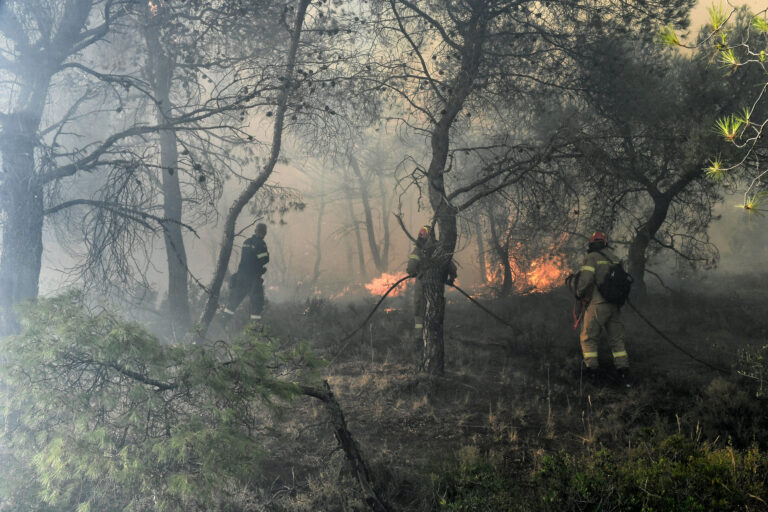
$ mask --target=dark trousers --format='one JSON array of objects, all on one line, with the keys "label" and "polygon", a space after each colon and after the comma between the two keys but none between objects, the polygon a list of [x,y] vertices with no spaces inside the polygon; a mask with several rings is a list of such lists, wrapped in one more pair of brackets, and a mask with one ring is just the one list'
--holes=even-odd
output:
[{"label": "dark trousers", "polygon": [[264,305],[264,299],[263,278],[260,276],[250,276],[246,277],[235,274],[230,278],[230,293],[227,308],[234,312],[247,294],[250,299],[250,315],[260,315]]}]

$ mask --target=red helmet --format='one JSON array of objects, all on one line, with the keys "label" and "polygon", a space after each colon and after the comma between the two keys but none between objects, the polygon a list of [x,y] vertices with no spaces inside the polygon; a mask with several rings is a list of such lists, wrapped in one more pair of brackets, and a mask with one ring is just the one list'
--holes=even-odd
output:
[{"label": "red helmet", "polygon": [[424,225],[420,230],[418,234],[418,238],[421,239],[425,239],[429,238],[432,229],[430,225]]},{"label": "red helmet", "polygon": [[595,231],[589,239],[589,243],[593,243],[601,241],[607,243],[607,238],[605,234],[603,232],[599,231]]}]

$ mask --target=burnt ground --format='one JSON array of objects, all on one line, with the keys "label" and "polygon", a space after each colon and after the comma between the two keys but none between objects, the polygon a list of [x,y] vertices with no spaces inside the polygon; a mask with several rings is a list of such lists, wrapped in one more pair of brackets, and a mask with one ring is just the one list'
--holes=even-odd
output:
[{"label": "burnt ground", "polygon": [[[755,398],[755,381],[732,374],[725,377],[685,356],[663,341],[629,309],[623,309],[635,386],[625,391],[607,378],[597,387],[581,382],[579,338],[571,325],[571,300],[566,290],[482,302],[512,325],[513,329],[496,321],[455,292],[449,293],[445,333],[446,376],[430,380],[417,371],[421,347],[412,337],[409,297],[396,297],[387,301],[369,325],[344,345],[338,341],[359,324],[376,301],[372,298],[343,302],[315,298],[304,303],[272,305],[265,314],[269,334],[288,340],[303,340],[328,361],[317,380],[327,379],[342,408],[351,431],[367,460],[381,493],[396,510],[436,510],[443,492],[441,476],[463,462],[484,461],[524,476],[544,454],[560,451],[575,453],[623,449],[644,439],[678,433],[735,447],[768,446],[768,414],[765,402]],[[367,510],[361,500],[361,493],[335,440],[322,404],[306,396],[291,404],[275,427],[275,436],[267,447],[263,485],[274,510]],[[735,366],[740,348],[765,345],[767,325],[761,282],[751,278],[733,284],[731,293],[654,293],[638,306],[664,333],[699,357],[725,367]]]}]

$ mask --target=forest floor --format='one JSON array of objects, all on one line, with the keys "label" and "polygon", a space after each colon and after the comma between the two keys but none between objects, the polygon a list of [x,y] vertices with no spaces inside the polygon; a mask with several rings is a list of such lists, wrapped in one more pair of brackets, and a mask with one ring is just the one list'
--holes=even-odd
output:
[{"label": "forest floor", "polygon": [[[273,304],[264,315],[268,333],[286,339],[308,341],[313,350],[327,361],[317,379],[328,381],[345,414],[348,426],[368,463],[379,492],[395,510],[440,510],[448,491],[445,477],[458,467],[481,463],[524,477],[536,469],[544,456],[554,453],[593,454],[601,450],[622,450],[648,439],[680,434],[693,439],[739,448],[768,447],[768,409],[764,400],[755,398],[755,383],[734,373],[725,376],[687,357],[663,340],[627,307],[622,311],[635,386],[624,390],[607,377],[596,387],[581,379],[581,352],[571,316],[572,300],[564,288],[552,292],[481,301],[515,328],[500,323],[452,290],[448,295],[445,331],[446,375],[431,379],[418,372],[420,348],[411,331],[412,320],[409,295],[389,299],[368,326],[346,343],[338,342],[361,322],[375,302],[376,297],[344,302],[315,298],[301,304]],[[264,484],[276,510],[368,510],[330,427],[321,402],[305,397],[287,411],[275,428],[278,435],[267,449]],[[764,346],[768,329],[765,311],[766,280],[746,278],[729,282],[727,292],[667,292],[649,295],[638,307],[668,336],[701,359],[729,368],[736,364],[740,349]],[[601,346],[601,357],[610,350]]]}]

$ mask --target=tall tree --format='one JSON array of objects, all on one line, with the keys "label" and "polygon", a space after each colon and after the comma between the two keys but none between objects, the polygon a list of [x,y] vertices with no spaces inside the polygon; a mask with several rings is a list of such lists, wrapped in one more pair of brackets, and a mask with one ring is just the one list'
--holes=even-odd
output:
[{"label": "tall tree", "polygon": [[[244,91],[237,77],[217,84],[215,98],[186,105],[169,119],[166,112],[149,122],[142,107],[147,101],[161,109],[170,107],[154,97],[151,85],[142,80],[136,51],[129,47],[115,60],[109,48],[135,40],[136,24],[132,22],[133,3],[120,0],[70,0],[63,2],[10,2],[4,3],[0,31],[4,57],[0,62],[2,78],[16,84],[19,93],[6,97],[0,117],[3,126],[0,141],[5,177],[2,184],[2,208],[6,221],[3,226],[3,253],[0,259],[0,309],[3,333],[13,332],[17,327],[13,311],[14,304],[37,295],[42,251],[43,217],[85,207],[84,222],[97,227],[85,236],[89,260],[106,273],[104,281],[112,279],[113,264],[123,266],[133,261],[136,248],[129,244],[112,244],[121,234],[143,246],[147,239],[124,227],[130,223],[149,232],[178,233],[181,218],[174,213],[171,217],[156,211],[150,166],[142,149],[142,137],[162,131],[167,139],[176,126],[205,133],[232,128],[220,116],[241,110],[261,92],[257,87]],[[98,197],[89,197],[96,179],[103,186]],[[159,3],[148,3],[142,16],[153,15]],[[164,161],[173,160],[172,149],[165,150]],[[110,254],[114,261],[105,263],[105,255]],[[168,181],[169,198],[173,195]]]},{"label": "tall tree", "polygon": [[706,232],[713,215],[713,207],[720,199],[720,184],[707,176],[706,168],[710,166],[710,150],[725,156],[729,149],[710,128],[722,109],[733,105],[735,99],[723,81],[702,56],[690,58],[649,46],[628,44],[611,38],[593,47],[583,67],[585,99],[590,110],[580,112],[581,128],[566,131],[583,155],[580,188],[589,196],[593,212],[597,209],[598,226],[614,228],[613,238],[628,242],[628,269],[635,279],[640,294],[645,290],[644,275],[649,254],[665,249],[691,262],[715,264],[717,250],[709,243]]},{"label": "tall tree", "polygon": [[[175,130],[168,129],[160,131],[158,135],[160,147],[160,168],[164,218],[176,221],[167,223],[163,232],[165,244],[168,275],[168,304],[171,324],[185,331],[190,319],[189,302],[187,282],[187,258],[182,231],[182,195],[179,176],[178,148]],[[173,105],[171,99],[171,93],[177,57],[171,54],[161,43],[161,28],[168,22],[167,18],[168,8],[152,7],[148,5],[145,10],[147,19],[144,31],[148,56],[146,66],[155,99],[155,116],[159,125],[167,124],[173,117]]]},{"label": "tall tree", "polygon": [[269,112],[269,117],[274,116],[271,141],[269,147],[269,154],[261,171],[256,178],[248,183],[229,208],[225,221],[223,234],[213,278],[208,290],[209,294],[200,319],[198,332],[201,337],[205,335],[218,307],[219,298],[225,275],[228,267],[234,241],[236,222],[243,209],[269,179],[277,164],[281,149],[284,125],[290,98],[297,88],[295,81],[296,65],[305,19],[310,0],[298,0],[293,10],[294,17],[293,23],[288,32],[289,37],[281,61],[281,73],[274,78],[279,85],[276,87],[277,93],[274,104],[275,113]]},{"label": "tall tree", "polygon": [[[119,0],[79,0],[30,2],[11,0],[0,5],[0,44],[3,50],[0,65],[1,79],[14,85],[15,93],[5,97],[0,112],[0,149],[3,165],[3,175],[0,203],[4,217],[0,266],[0,332],[7,334],[18,329],[13,310],[14,304],[37,296],[43,247],[42,239],[45,195],[47,185],[93,163],[105,150],[98,147],[92,152],[78,148],[62,151],[57,145],[44,150],[41,143],[42,134],[57,134],[68,120],[79,114],[79,107],[90,98],[102,75],[91,72],[84,54],[90,48],[104,41],[124,3]],[[67,84],[78,85],[78,91],[70,97],[52,97],[50,91],[53,84]],[[56,164],[65,158],[72,162],[63,169]],[[58,101],[70,103],[62,109]]]},{"label": "tall tree", "polygon": [[526,146],[518,153],[520,141],[501,141],[494,163],[483,167],[479,175],[467,176],[456,184],[448,172],[455,141],[461,132],[470,130],[473,123],[505,133],[503,106],[537,88],[544,86],[568,86],[570,50],[597,32],[621,29],[627,32],[630,21],[646,27],[655,18],[680,19],[692,2],[639,2],[609,1],[598,4],[496,0],[450,1],[438,3],[404,0],[389,0],[386,11],[381,17],[381,34],[394,58],[380,64],[381,86],[392,92],[392,99],[405,107],[399,112],[403,123],[426,138],[429,150],[427,160],[416,176],[424,184],[439,236],[434,265],[425,272],[426,309],[422,366],[428,373],[439,374],[444,371],[443,323],[445,314],[444,279],[458,239],[457,215],[479,199],[514,182],[522,170],[534,168],[552,152],[548,137]]}]

